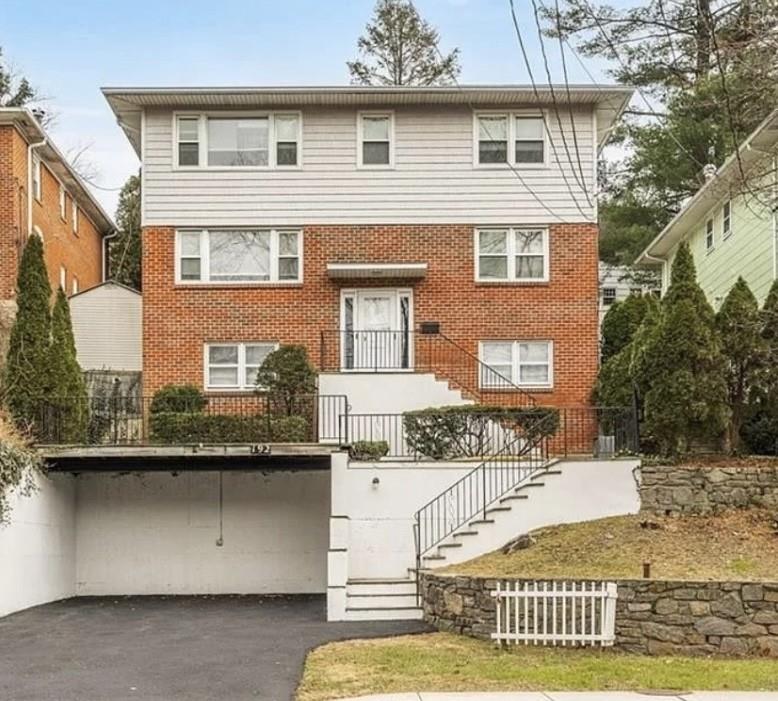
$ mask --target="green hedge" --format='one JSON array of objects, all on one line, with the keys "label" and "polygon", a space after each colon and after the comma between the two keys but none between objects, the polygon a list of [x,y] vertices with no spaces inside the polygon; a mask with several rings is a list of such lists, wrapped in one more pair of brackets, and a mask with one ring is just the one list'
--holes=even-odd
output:
[{"label": "green hedge", "polygon": [[387,441],[355,441],[349,448],[350,457],[354,460],[361,461],[375,461],[379,460],[388,454],[389,450],[389,445]]},{"label": "green hedge", "polygon": [[177,412],[159,412],[150,414],[150,430],[152,439],[156,442],[174,444],[201,443],[226,443],[305,442],[311,440],[311,426],[308,420],[300,416],[270,416],[262,415],[246,416]]},{"label": "green hedge", "polygon": [[559,413],[557,409],[545,407],[513,408],[485,405],[464,405],[429,408],[405,413],[403,417],[406,441],[413,450],[420,455],[436,460],[471,457],[479,457],[490,454],[500,445],[499,439],[504,437],[504,432],[514,431],[517,437],[523,437],[530,440],[542,435],[550,436],[556,432],[559,426]]},{"label": "green hedge", "polygon": [[193,385],[166,385],[158,390],[153,396],[150,408],[150,414],[177,412],[200,412],[207,406],[207,399],[199,388]]}]

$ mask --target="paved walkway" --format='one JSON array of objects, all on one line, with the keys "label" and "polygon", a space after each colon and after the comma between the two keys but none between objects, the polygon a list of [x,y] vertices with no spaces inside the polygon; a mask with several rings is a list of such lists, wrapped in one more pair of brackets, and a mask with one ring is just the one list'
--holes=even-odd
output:
[{"label": "paved walkway", "polygon": [[662,692],[655,691],[646,693],[630,692],[467,692],[461,693],[437,692],[408,693],[364,696],[343,701],[778,701],[778,692],[720,692],[716,691],[702,692]]}]

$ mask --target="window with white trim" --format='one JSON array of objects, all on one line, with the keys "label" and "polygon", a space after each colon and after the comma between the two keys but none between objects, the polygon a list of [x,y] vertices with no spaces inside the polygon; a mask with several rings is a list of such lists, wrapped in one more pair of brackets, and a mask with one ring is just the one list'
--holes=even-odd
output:
[{"label": "window with white trim", "polygon": [[706,221],[705,228],[705,241],[706,249],[709,253],[714,247],[714,221],[712,217]]},{"label": "window with white trim", "polygon": [[177,282],[228,284],[276,282],[300,282],[302,278],[302,236],[300,230],[254,229],[177,231]]},{"label": "window with white trim", "polygon": [[522,116],[516,116],[514,124],[515,128],[514,139],[514,155],[516,164],[541,164],[545,162],[545,150],[544,125],[542,117]]},{"label": "window with white trim", "polygon": [[72,229],[74,233],[78,233],[79,223],[79,209],[76,201],[73,197],[72,202],[72,214],[71,212],[72,220]]},{"label": "window with white trim", "polygon": [[393,125],[391,113],[380,114],[374,113],[359,113],[358,146],[359,165],[365,167],[372,167],[391,166],[393,158],[393,148],[392,139]]},{"label": "window with white trim", "polygon": [[481,282],[517,281],[536,282],[548,280],[549,270],[549,254],[548,231],[544,229],[509,228],[485,228],[476,230],[476,279]]},{"label": "window with white trim", "polygon": [[218,115],[189,114],[176,116],[176,129],[175,160],[178,167],[244,168],[271,168],[299,167],[301,158],[302,121],[299,113],[271,113],[253,115]]},{"label": "window with white trim", "polygon": [[63,221],[66,220],[66,214],[67,210],[66,203],[66,191],[64,186],[60,185],[59,190],[59,213],[60,217]]},{"label": "window with white trim", "polygon": [[177,142],[178,166],[199,166],[199,161],[200,139],[199,130],[200,118],[196,116],[194,117],[183,116],[177,118]]},{"label": "window with white trim", "polygon": [[722,208],[722,239],[727,238],[732,232],[731,201],[727,201]]},{"label": "window with white trim", "polygon": [[479,384],[483,388],[498,388],[507,386],[506,380],[514,386],[548,388],[553,386],[553,345],[551,341],[484,341],[479,344],[479,357],[483,365]]},{"label": "window with white trim", "polygon": [[508,113],[475,113],[476,161],[478,165],[506,164],[518,166],[536,166],[546,164],[546,128],[543,114]]},{"label": "window with white trim", "polygon": [[33,156],[32,169],[32,186],[34,198],[38,201],[42,200],[41,164],[39,156]]},{"label": "window with white trim", "polygon": [[211,343],[205,345],[205,385],[208,390],[252,390],[257,388],[256,382],[257,372],[269,354],[278,348],[278,343],[270,342],[258,342],[254,343]]},{"label": "window with white trim", "polygon": [[66,292],[67,288],[67,272],[65,266],[60,266],[60,288]]},{"label": "window with white trim", "polygon": [[79,290],[79,285],[78,278],[74,276],[72,279],[71,291],[72,295],[78,294]]}]

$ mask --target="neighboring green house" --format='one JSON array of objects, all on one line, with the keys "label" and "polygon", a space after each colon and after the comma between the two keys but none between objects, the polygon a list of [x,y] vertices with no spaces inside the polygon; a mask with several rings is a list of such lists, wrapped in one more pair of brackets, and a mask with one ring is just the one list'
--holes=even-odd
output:
[{"label": "neighboring green house", "polygon": [[716,310],[739,276],[745,279],[761,305],[778,273],[778,110],[775,110],[742,144],[707,181],[637,259],[636,263],[642,265],[661,265],[662,291],[667,289],[672,261],[681,241],[688,241],[692,251],[700,285]]}]

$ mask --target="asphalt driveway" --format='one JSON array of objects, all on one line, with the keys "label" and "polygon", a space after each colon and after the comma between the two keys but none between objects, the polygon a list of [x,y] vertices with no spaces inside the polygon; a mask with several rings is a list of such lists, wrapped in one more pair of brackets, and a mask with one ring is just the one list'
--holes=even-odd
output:
[{"label": "asphalt driveway", "polygon": [[329,641],[417,632],[427,629],[421,622],[326,623],[324,596],[146,597],[75,598],[37,607],[0,619],[0,698],[4,701],[123,701],[127,699],[165,701],[261,699],[265,701],[287,701],[294,696],[307,650]]}]

